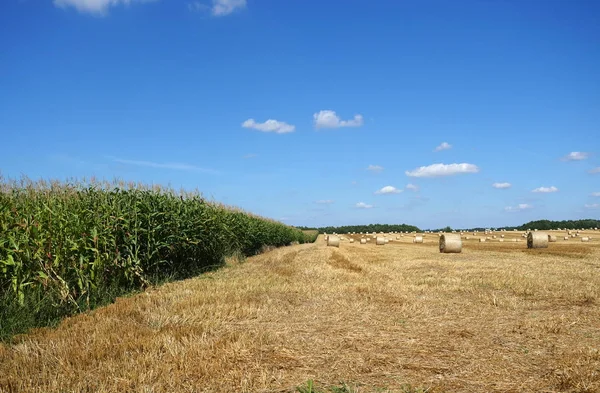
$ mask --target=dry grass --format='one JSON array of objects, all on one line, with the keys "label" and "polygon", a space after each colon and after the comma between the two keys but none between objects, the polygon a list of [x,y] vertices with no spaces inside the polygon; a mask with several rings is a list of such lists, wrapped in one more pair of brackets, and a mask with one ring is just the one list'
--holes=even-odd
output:
[{"label": "dry grass", "polygon": [[19,338],[15,345],[0,347],[0,392],[291,392],[312,378],[319,387],[347,383],[357,392],[522,392],[600,392],[600,243],[581,244],[553,243],[546,250],[526,250],[526,243],[465,241],[462,254],[440,254],[437,246],[438,236],[427,236],[424,244],[412,244],[410,236],[384,246],[343,242],[339,248],[327,248],[321,238],[314,244],[281,248],[242,262],[231,261],[225,269],[154,289],[90,313],[65,320],[58,329],[43,329]]}]

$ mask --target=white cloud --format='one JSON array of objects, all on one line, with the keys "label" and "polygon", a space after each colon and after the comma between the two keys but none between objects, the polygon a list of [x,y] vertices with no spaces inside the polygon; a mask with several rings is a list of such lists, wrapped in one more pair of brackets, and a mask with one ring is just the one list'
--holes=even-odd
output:
[{"label": "white cloud", "polygon": [[592,204],[585,204],[584,207],[588,209],[596,209],[600,208],[600,204],[596,203]]},{"label": "white cloud", "polygon": [[537,193],[550,193],[557,192],[559,191],[557,187],[553,186],[549,187],[539,187],[533,190],[532,191],[532,192]]},{"label": "white cloud", "polygon": [[329,110],[322,110],[319,112],[314,114],[313,116],[316,128],[329,128],[352,127],[359,127],[363,125],[364,121],[363,116],[359,114],[355,115],[353,119],[349,120],[343,120],[337,115],[335,111]]},{"label": "white cloud", "polygon": [[570,152],[569,154],[562,158],[564,162],[565,161],[576,161],[583,160],[587,159],[589,154],[585,152],[580,152],[574,151],[576,152]]},{"label": "white cloud", "polygon": [[443,150],[447,150],[452,148],[452,145],[446,142],[443,142],[433,150],[436,152],[438,152]]},{"label": "white cloud", "polygon": [[366,169],[372,172],[378,173],[384,170],[385,169],[381,166],[377,165],[369,165]]},{"label": "white cloud", "polygon": [[600,173],[600,167],[595,167],[597,168],[594,168],[588,171],[591,174],[596,174]]},{"label": "white cloud", "polygon": [[499,183],[493,183],[492,186],[493,187],[497,189],[507,189],[511,187],[512,186],[510,183],[506,182],[503,182]]},{"label": "white cloud", "polygon": [[600,197],[600,192],[594,192],[590,195],[596,197]]},{"label": "white cloud", "polygon": [[241,9],[246,7],[247,1],[245,0],[212,0],[213,7],[212,5],[211,11],[214,16],[225,16],[230,14],[237,10]]},{"label": "white cloud", "polygon": [[242,127],[255,129],[264,132],[273,132],[277,134],[291,133],[295,131],[295,126],[286,123],[271,119],[269,119],[263,123],[257,123],[253,118],[247,120],[242,123]]},{"label": "white cloud", "polygon": [[416,185],[412,184],[408,183],[410,184],[407,184],[405,188],[408,190],[415,191],[415,192],[419,190],[419,187]]},{"label": "white cloud", "polygon": [[249,153],[251,154],[247,154],[242,157],[245,159],[249,159],[258,157],[257,156],[257,154]]},{"label": "white cloud", "polygon": [[444,164],[440,163],[438,164],[434,164],[427,166],[423,166],[418,168],[411,171],[406,171],[405,174],[411,177],[430,177],[447,176],[459,174],[464,173],[475,173],[479,172],[479,168],[475,164],[462,163]]},{"label": "white cloud", "polygon": [[367,204],[363,202],[359,202],[354,206],[357,208],[364,209],[368,209],[373,208],[373,205]]},{"label": "white cloud", "polygon": [[72,7],[76,8],[79,12],[95,14],[101,16],[107,14],[110,7],[120,5],[129,5],[133,3],[144,3],[156,0],[54,0],[53,2],[55,6],[63,8]]},{"label": "white cloud", "polygon": [[332,204],[335,202],[332,200],[318,200],[314,202],[317,204]]},{"label": "white cloud", "polygon": [[113,161],[119,163],[128,165],[148,167],[166,169],[187,171],[209,173],[215,174],[219,173],[218,171],[211,169],[204,168],[188,164],[182,163],[160,163],[148,161],[136,160],[130,160],[111,157]]},{"label": "white cloud", "polygon": [[533,206],[528,204],[519,204],[519,205],[512,207],[514,206],[509,206],[505,207],[505,211],[510,212],[516,212],[531,209],[533,208]]},{"label": "white cloud", "polygon": [[402,192],[404,190],[397,189],[396,187],[390,186],[386,186],[376,191],[375,194],[397,194]]}]

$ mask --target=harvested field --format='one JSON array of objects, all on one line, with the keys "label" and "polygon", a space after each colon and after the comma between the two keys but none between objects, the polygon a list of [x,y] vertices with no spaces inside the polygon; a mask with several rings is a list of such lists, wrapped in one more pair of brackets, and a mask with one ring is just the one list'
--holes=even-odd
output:
[{"label": "harvested field", "polygon": [[[380,246],[342,241],[339,248],[328,247],[321,238],[315,243],[281,248],[240,262],[232,261],[223,269],[188,280],[171,283],[83,315],[67,319],[56,329],[42,329],[16,339],[16,344],[0,346],[0,392],[293,392],[311,380],[324,392],[328,386],[348,386],[348,392],[600,392],[600,242],[575,243],[559,240],[547,249],[527,250],[526,242],[478,242],[478,237],[463,241],[462,254],[440,254],[437,235],[425,237],[423,244],[412,244],[412,236]],[[521,235],[506,232],[507,239]]]}]

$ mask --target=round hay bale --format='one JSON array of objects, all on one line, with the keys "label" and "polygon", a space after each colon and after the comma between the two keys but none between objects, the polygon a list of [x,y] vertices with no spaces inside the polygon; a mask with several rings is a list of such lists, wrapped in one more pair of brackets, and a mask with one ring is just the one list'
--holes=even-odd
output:
[{"label": "round hay bale", "polygon": [[479,238],[479,242],[482,243],[480,242],[484,242],[487,240],[484,238]]},{"label": "round hay bale", "polygon": [[439,249],[441,253],[460,253],[462,250],[462,241],[460,235],[452,234],[442,234],[439,239]]},{"label": "round hay bale", "polygon": [[467,236],[466,235],[465,240],[469,240],[470,238],[471,237]]},{"label": "round hay bale", "polygon": [[340,238],[336,236],[329,236],[327,239],[327,246],[334,247],[339,247],[340,245]]},{"label": "round hay bale", "polygon": [[384,243],[387,244],[389,243],[389,239],[385,238]]},{"label": "round hay bale", "polygon": [[584,242],[589,242],[590,238],[588,237],[581,237],[581,241]]},{"label": "round hay bale", "polygon": [[548,235],[544,232],[530,232],[527,238],[527,247],[528,249],[537,248],[547,248],[548,246]]},{"label": "round hay bale", "polygon": [[413,243],[423,243],[423,237],[421,236],[417,236],[413,239]]},{"label": "round hay bale", "polygon": [[354,243],[355,240],[352,238],[348,241],[351,243]]},{"label": "round hay bale", "polygon": [[506,236],[503,234],[502,233],[501,238],[504,238]]},{"label": "round hay bale", "polygon": [[384,245],[385,243],[385,238],[378,236],[376,239],[376,245]]},{"label": "round hay bale", "polygon": [[569,240],[569,236],[565,236],[564,239],[565,240]]},{"label": "round hay bale", "polygon": [[548,242],[555,242],[557,241],[557,237],[554,235],[548,235]]},{"label": "round hay bale", "polygon": [[504,242],[504,238],[501,238],[497,240],[500,242]]},{"label": "round hay bale", "polygon": [[371,238],[366,238],[366,241],[369,242],[370,242]]},{"label": "round hay bale", "polygon": [[493,235],[492,238],[495,239],[498,237],[495,235]]},{"label": "round hay bale", "polygon": [[367,243],[367,239],[363,238],[360,240],[360,244],[365,244]]},{"label": "round hay bale", "polygon": [[396,240],[400,240],[400,237],[398,236],[396,236]]},{"label": "round hay bale", "polygon": [[328,237],[327,246],[338,247],[339,247],[340,243],[340,238],[337,236],[330,236]]},{"label": "round hay bale", "polygon": [[404,234],[401,234],[401,237],[404,237]]}]

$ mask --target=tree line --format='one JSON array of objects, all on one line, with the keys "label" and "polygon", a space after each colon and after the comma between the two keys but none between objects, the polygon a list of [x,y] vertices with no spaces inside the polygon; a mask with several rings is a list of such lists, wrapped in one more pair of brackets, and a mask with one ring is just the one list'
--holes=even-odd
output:
[{"label": "tree line", "polygon": [[296,227],[303,230],[315,229],[319,231],[319,233],[331,233],[346,234],[352,232],[360,233],[361,232],[365,233],[380,232],[404,232],[421,231],[418,227],[412,225],[402,224],[370,224],[366,225],[351,225],[334,227],[336,226],[329,226],[316,228]]},{"label": "tree line", "polygon": [[[346,234],[352,232],[361,232],[365,233],[380,232],[410,232],[414,231],[421,232],[421,229],[415,226],[406,224],[370,224],[366,225],[330,226],[316,228],[310,227],[296,227],[303,230],[317,230],[321,233],[333,233]],[[530,229],[546,230],[567,229],[579,229],[600,228],[600,220],[594,219],[583,219],[579,220],[564,220],[560,221],[542,220],[531,221],[519,226],[513,226],[499,227],[494,229],[516,230],[523,231]],[[490,228],[463,228],[464,231],[482,231]],[[435,231],[451,232],[452,228],[448,226],[447,227],[434,230]]]}]

